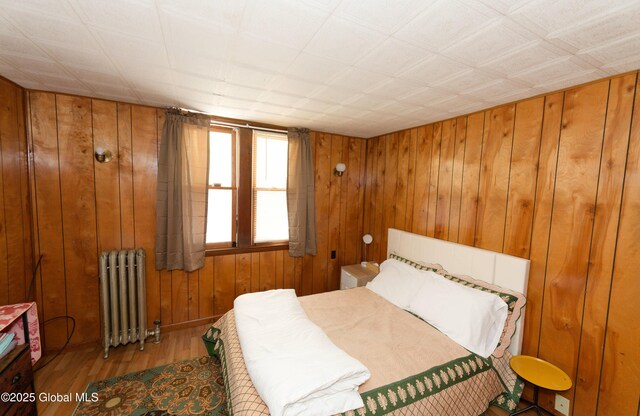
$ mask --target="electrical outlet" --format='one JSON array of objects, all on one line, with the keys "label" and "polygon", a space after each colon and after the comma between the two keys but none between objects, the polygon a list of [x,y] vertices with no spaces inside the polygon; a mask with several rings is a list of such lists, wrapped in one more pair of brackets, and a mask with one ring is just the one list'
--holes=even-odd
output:
[{"label": "electrical outlet", "polygon": [[570,400],[558,394],[556,394],[555,403],[555,410],[556,410],[566,416],[569,416]]}]

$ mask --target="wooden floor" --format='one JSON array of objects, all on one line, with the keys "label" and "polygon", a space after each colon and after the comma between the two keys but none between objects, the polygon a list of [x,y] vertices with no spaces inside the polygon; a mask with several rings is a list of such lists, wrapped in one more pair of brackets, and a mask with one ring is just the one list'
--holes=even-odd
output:
[{"label": "wooden floor", "polygon": [[[48,365],[35,373],[35,385],[37,394],[44,393],[74,394],[83,392],[89,382],[104,379],[166,364],[176,361],[200,356],[208,354],[200,337],[211,324],[207,324],[197,327],[170,332],[162,335],[161,344],[146,343],[144,351],[139,351],[138,344],[120,347],[110,350],[109,359],[103,359],[102,348],[97,345],[81,347],[66,351]],[[38,413],[43,416],[71,415],[76,407],[77,402],[46,402],[38,401]],[[505,416],[509,414],[501,409],[491,407],[487,412],[487,416]],[[535,412],[528,412],[525,416],[535,416]]]},{"label": "wooden floor", "polygon": [[[145,343],[145,351],[139,351],[139,344],[118,347],[110,350],[108,359],[103,359],[102,349],[99,345],[74,348],[64,352],[50,364],[35,373],[35,386],[37,395],[43,392],[49,393],[72,394],[84,392],[89,382],[104,379],[166,364],[180,360],[197,357],[207,354],[201,336],[211,324],[161,334],[161,341],[159,345],[152,342]],[[69,403],[47,403],[38,401],[38,414],[55,416],[72,415],[77,403],[73,401]]]}]

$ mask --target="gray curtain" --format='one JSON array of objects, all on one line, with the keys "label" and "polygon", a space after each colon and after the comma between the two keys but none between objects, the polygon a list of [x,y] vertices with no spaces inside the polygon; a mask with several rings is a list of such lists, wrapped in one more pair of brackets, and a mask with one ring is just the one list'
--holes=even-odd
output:
[{"label": "gray curtain", "polygon": [[289,128],[288,133],[288,165],[287,188],[287,200],[289,231],[289,256],[298,257],[308,254],[317,255],[316,237],[314,172],[309,131],[308,129]]},{"label": "gray curtain", "polygon": [[198,117],[176,114],[170,110],[166,115],[158,161],[157,205],[156,269],[181,269],[191,272],[204,266],[205,248],[207,189],[209,134],[210,119],[206,117]]}]

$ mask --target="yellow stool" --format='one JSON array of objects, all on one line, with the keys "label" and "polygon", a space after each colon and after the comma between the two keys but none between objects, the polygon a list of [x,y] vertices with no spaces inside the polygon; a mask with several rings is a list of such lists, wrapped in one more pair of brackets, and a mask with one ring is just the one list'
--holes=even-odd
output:
[{"label": "yellow stool", "polygon": [[532,356],[519,355],[515,356],[510,359],[510,366],[520,377],[534,385],[534,404],[526,408],[510,414],[512,416],[520,414],[532,409],[536,409],[537,414],[541,415],[538,403],[538,387],[556,391],[564,391],[571,388],[572,382],[568,375],[562,370],[554,365],[543,360]]}]

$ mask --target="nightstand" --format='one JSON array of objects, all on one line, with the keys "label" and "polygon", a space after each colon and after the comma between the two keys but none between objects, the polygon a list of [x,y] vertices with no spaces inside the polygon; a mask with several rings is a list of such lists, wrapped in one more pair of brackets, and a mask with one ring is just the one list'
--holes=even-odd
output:
[{"label": "nightstand", "polygon": [[366,267],[362,267],[361,264],[349,265],[341,267],[341,275],[340,290],[364,286],[370,281],[379,273],[378,267],[368,262]]},{"label": "nightstand", "polygon": [[20,395],[19,400],[15,397],[0,401],[0,414],[5,415],[37,415],[30,351],[28,344],[23,344],[15,347],[16,348],[0,360],[0,392]]}]

